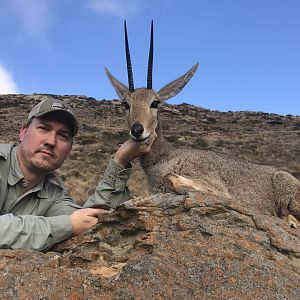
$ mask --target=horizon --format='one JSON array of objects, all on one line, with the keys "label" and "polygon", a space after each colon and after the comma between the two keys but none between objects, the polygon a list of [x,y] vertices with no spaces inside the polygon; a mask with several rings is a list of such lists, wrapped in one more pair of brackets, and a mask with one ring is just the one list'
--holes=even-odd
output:
[{"label": "horizon", "polygon": [[151,20],[154,20],[154,54],[153,87],[158,90],[173,80],[181,76],[197,62],[199,67],[193,78],[177,96],[169,100],[168,104],[179,104],[184,103],[217,111],[247,111],[271,113],[282,115],[300,115],[300,43],[299,39],[300,21],[298,14],[300,10],[300,2],[296,0],[288,0],[284,2],[277,0],[250,1],[229,0],[225,2],[221,0],[191,0],[183,2],[178,0],[153,0],[151,3],[139,0],[14,0],[0,0],[0,14],[2,45],[0,53],[0,94],[43,94],[84,96],[102,100],[116,99],[117,96],[104,71],[105,66],[119,80],[127,85],[127,76],[124,43],[123,23],[126,18],[135,87],[146,86],[146,77],[150,35]]}]

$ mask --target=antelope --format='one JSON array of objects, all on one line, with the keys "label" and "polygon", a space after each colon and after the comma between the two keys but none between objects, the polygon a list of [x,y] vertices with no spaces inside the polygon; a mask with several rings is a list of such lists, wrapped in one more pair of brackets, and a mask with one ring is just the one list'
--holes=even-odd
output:
[{"label": "antelope", "polygon": [[154,140],[150,152],[140,157],[140,162],[154,191],[174,191],[179,193],[190,189],[225,197],[233,199],[257,208],[264,213],[292,219],[295,227],[299,226],[300,214],[300,182],[289,173],[281,171],[269,166],[260,165],[219,154],[211,151],[194,149],[176,149],[164,139],[158,116],[160,106],[168,99],[178,94],[194,75],[199,64],[196,64],[182,76],[166,85],[157,92],[152,87],[153,51],[153,22],[152,20],[148,65],[147,88],[134,88],[133,75],[128,40],[126,20],[124,24],[126,59],[127,63],[128,87],[119,81],[105,68],[106,73],[110,81],[126,110],[130,136],[136,143],[149,143]]}]

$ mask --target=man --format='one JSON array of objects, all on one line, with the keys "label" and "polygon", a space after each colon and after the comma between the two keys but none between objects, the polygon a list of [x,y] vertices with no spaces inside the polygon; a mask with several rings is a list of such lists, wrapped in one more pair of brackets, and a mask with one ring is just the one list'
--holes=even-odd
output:
[{"label": "man", "polygon": [[20,141],[19,145],[7,144],[0,145],[0,248],[8,248],[12,249],[25,248],[40,250],[47,250],[57,243],[68,238],[81,234],[97,223],[99,214],[105,213],[105,209],[115,207],[129,198],[129,192],[126,185],[130,174],[130,162],[150,150],[150,146],[137,144],[131,140],[126,141],[119,149],[109,163],[103,178],[99,183],[93,195],[88,199],[83,208],[75,203],[68,195],[64,187],[62,179],[53,172],[62,165],[72,148],[73,138],[78,130],[78,121],[70,108],[58,99],[47,98],[34,107],[29,114],[27,122],[21,129],[19,135]]}]

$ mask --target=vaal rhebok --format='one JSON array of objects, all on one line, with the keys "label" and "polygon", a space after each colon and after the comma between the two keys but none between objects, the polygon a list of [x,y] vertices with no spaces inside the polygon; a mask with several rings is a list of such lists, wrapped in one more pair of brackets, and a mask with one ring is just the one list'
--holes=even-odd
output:
[{"label": "vaal rhebok", "polygon": [[153,45],[153,23],[152,21],[148,69],[147,88],[134,88],[132,68],[129,50],[126,23],[125,24],[125,37],[128,79],[128,87],[119,81],[106,69],[109,79],[125,108],[130,131],[131,138],[137,142],[144,143],[150,143],[156,137],[150,152],[141,157],[141,164],[153,189],[157,191],[181,191],[187,189],[193,189],[212,194],[228,197],[259,208],[261,212],[279,216],[289,216],[297,227],[299,224],[296,219],[300,220],[300,182],[289,173],[277,170],[272,167],[255,164],[208,151],[189,149],[177,149],[173,147],[163,137],[158,115],[160,106],[168,99],[178,94],[193,76],[199,64],[196,64],[182,76],[163,87],[157,92],[152,87]]}]

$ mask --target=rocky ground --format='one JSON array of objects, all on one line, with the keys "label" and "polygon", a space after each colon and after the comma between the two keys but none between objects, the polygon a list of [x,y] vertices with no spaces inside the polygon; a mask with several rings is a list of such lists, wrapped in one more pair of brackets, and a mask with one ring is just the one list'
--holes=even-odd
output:
[{"label": "rocky ground", "polygon": [[279,218],[261,214],[247,206],[242,205],[237,202],[198,193],[186,195],[161,194],[145,197],[139,197],[125,203],[101,219],[101,223],[84,235],[57,245],[53,252],[44,253],[22,250],[0,250],[0,295],[5,299],[188,299],[300,299],[300,231],[289,227],[287,223]]},{"label": "rocky ground", "polygon": [[[170,193],[160,194],[151,194],[138,163],[134,164],[135,171],[130,182],[134,197],[101,219],[99,224],[84,235],[59,244],[51,251],[46,253],[24,250],[0,250],[0,294],[2,299],[300,299],[300,230],[290,227],[287,221],[267,213],[263,214],[242,199],[229,199],[196,192],[180,195]],[[300,179],[299,137],[300,133],[300,116],[284,116],[255,112],[219,112],[183,104],[178,106],[166,106],[160,114],[166,138],[176,146],[206,149],[224,153],[259,163],[271,165],[290,172]],[[103,173],[108,159],[116,146],[127,137],[127,128],[123,110],[116,101],[100,101],[80,96],[64,96],[64,100],[73,106],[80,119],[80,133],[76,139],[70,159],[60,171],[72,195],[81,203],[91,194],[98,179]],[[31,107],[41,99],[44,95],[9,95],[0,97],[0,142],[17,141],[18,131]]]}]

